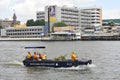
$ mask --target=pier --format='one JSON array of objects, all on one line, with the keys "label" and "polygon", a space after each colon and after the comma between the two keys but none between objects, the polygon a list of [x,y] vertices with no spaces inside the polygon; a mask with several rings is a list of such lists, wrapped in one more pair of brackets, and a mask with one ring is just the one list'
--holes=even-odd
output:
[{"label": "pier", "polygon": [[120,37],[118,33],[107,33],[103,34],[88,34],[90,35],[86,34],[85,34],[81,36],[81,40],[120,40]]}]

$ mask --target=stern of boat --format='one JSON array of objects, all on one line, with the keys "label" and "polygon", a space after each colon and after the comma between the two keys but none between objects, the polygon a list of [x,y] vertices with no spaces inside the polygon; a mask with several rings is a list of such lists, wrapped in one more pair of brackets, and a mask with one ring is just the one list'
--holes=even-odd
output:
[{"label": "stern of boat", "polygon": [[89,60],[88,63],[91,64],[92,64],[92,60]]}]

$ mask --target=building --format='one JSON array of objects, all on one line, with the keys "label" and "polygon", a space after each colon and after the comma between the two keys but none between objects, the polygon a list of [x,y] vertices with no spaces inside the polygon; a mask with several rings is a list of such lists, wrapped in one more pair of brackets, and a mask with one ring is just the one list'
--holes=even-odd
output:
[{"label": "building", "polygon": [[17,21],[17,17],[15,13],[13,15],[13,20],[11,24],[11,27],[14,27],[16,25],[20,25],[20,21]]},{"label": "building", "polygon": [[20,25],[20,21],[17,21],[17,18],[15,12],[13,15],[13,20],[10,20],[7,18],[3,20],[1,18],[0,23],[0,24],[2,27],[3,28],[14,27],[16,25]]},{"label": "building", "polygon": [[21,28],[23,27],[19,28],[9,27],[5,29],[1,29],[1,36],[5,36],[3,37],[7,36],[5,37],[16,38],[37,38],[42,36],[44,35],[40,35],[43,33],[43,26],[29,26],[31,27],[27,26],[29,27],[24,28],[26,27]]},{"label": "building", "polygon": [[12,20],[6,19],[4,20],[0,20],[0,25],[3,27],[1,28],[6,28],[11,26]]},{"label": "building", "polygon": [[39,20],[45,20],[45,12],[43,11],[38,11],[36,14],[36,19]]},{"label": "building", "polygon": [[81,33],[79,29],[76,28],[78,27],[71,26],[68,26],[64,27],[54,27],[54,33],[52,33],[50,34],[50,38],[53,40],[80,40],[81,38]]},{"label": "building", "polygon": [[[45,6],[44,16],[46,24],[45,22],[45,30],[49,31],[47,32],[52,32],[52,25],[57,22],[63,22],[67,24],[69,26],[81,27],[82,31],[83,30],[87,28],[102,27],[102,9],[97,7],[85,8],[70,7],[64,6],[60,7],[55,5],[51,6]],[[38,12],[36,13],[40,15],[39,16],[41,15],[42,16],[44,15],[40,13],[42,12]],[[37,19],[40,19],[38,16],[37,14]]]},{"label": "building", "polygon": [[102,27],[102,12],[101,8],[93,7],[89,8],[81,8],[80,13],[80,25],[84,31],[84,29],[93,29],[98,27]]},{"label": "building", "polygon": [[75,27],[73,26],[67,26],[63,27],[54,27],[54,32],[59,32],[64,31],[62,32],[67,32],[75,30]]}]

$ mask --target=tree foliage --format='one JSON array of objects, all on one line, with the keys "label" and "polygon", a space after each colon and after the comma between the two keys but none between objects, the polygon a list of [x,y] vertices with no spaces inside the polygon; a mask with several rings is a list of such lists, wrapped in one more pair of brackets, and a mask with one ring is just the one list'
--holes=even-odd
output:
[{"label": "tree foliage", "polygon": [[2,25],[0,25],[0,29],[2,29]]},{"label": "tree foliage", "polygon": [[27,19],[26,25],[29,26],[34,26],[34,20],[32,19],[28,20]]},{"label": "tree foliage", "polygon": [[45,25],[45,21],[43,20],[37,20],[34,22],[34,26],[41,26]]},{"label": "tree foliage", "polygon": [[111,22],[111,21],[115,23],[119,23],[120,25],[120,19],[104,19],[103,22]]},{"label": "tree foliage", "polygon": [[109,26],[114,26],[116,24],[112,21],[111,21],[109,22],[108,23]]},{"label": "tree foliage", "polygon": [[29,26],[42,26],[46,23],[45,22],[44,20],[37,20],[35,21],[32,19],[28,20],[27,19],[26,25]]},{"label": "tree foliage", "polygon": [[64,27],[68,25],[63,22],[56,22],[58,23],[54,23],[53,26],[54,27]]}]

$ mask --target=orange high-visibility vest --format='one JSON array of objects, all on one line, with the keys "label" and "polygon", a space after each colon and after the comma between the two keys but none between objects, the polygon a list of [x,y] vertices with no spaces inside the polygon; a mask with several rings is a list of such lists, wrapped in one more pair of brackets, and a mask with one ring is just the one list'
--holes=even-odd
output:
[{"label": "orange high-visibility vest", "polygon": [[37,54],[34,54],[33,57],[36,61],[38,58],[37,59]]},{"label": "orange high-visibility vest", "polygon": [[75,53],[72,53],[71,56],[71,58],[73,61],[76,60],[76,56],[77,57]]},{"label": "orange high-visibility vest", "polygon": [[27,56],[28,59],[32,57],[32,55],[28,53]]},{"label": "orange high-visibility vest", "polygon": [[39,55],[39,59],[43,59],[43,54],[40,53]]}]

